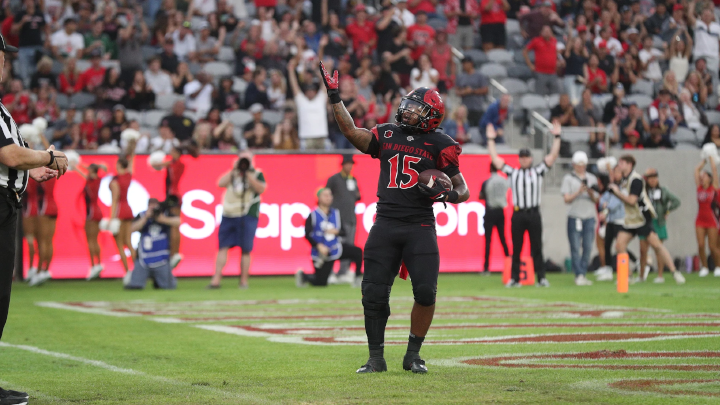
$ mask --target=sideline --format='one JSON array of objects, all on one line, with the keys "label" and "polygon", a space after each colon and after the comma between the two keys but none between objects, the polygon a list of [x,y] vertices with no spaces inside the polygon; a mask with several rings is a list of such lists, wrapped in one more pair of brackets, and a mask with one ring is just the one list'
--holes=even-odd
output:
[{"label": "sideline", "polygon": [[259,404],[266,404],[271,402],[257,396],[248,394],[240,394],[226,391],[212,387],[200,385],[192,385],[188,383],[160,376],[156,376],[132,369],[118,367],[98,360],[88,359],[71,355],[64,353],[48,351],[37,347],[25,345],[18,345],[2,342],[0,342],[0,347],[4,347],[22,350],[37,354],[43,355],[56,358],[73,361],[100,368],[110,371],[123,374],[138,376],[151,379],[159,382],[184,388],[188,388],[192,391],[197,390],[221,395],[232,398]]}]

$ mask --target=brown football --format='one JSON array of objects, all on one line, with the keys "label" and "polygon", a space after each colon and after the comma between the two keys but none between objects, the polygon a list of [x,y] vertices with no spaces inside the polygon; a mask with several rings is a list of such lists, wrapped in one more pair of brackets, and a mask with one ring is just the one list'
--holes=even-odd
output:
[{"label": "brown football", "polygon": [[434,186],[435,182],[439,182],[448,190],[452,190],[452,183],[450,179],[446,174],[441,171],[434,169],[430,169],[424,171],[419,174],[419,181],[426,185],[430,187]]}]

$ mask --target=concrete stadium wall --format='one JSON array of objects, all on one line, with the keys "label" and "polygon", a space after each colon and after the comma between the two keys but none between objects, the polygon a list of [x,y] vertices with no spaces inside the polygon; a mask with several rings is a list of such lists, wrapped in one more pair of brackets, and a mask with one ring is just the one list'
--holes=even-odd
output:
[{"label": "concrete stadium wall", "polygon": [[[660,184],[666,186],[680,199],[682,203],[679,209],[671,214],[668,219],[668,229],[669,239],[665,243],[673,257],[696,254],[697,246],[694,228],[695,218],[697,213],[696,188],[693,177],[693,171],[700,159],[700,151],[687,150],[677,151],[634,151],[634,155],[637,161],[637,169],[641,174],[649,167],[657,167],[660,177]],[[557,188],[547,188],[543,196],[542,204],[544,252],[546,257],[562,265],[565,258],[569,256],[569,248],[566,227],[566,206]],[[621,150],[613,150],[612,154],[617,157],[623,154]],[[638,253],[637,240],[630,247]]]}]

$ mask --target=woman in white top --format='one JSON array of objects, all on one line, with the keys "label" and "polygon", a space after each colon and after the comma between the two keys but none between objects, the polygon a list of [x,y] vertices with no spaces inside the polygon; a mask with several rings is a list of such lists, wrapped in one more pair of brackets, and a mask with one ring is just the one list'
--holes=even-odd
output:
[{"label": "woman in white top", "polygon": [[688,89],[684,89],[680,92],[681,112],[684,117],[686,123],[689,128],[694,129],[699,129],[702,125],[701,120],[702,114],[692,101],[690,92]]},{"label": "woman in white top", "polygon": [[666,48],[666,57],[669,61],[669,69],[674,72],[677,80],[680,84],[684,82],[689,70],[689,62],[692,55],[693,43],[692,39],[686,29],[676,31],[676,34],[670,41],[669,47]]},{"label": "woman in white top", "polygon": [[426,87],[431,89],[435,89],[439,80],[439,73],[436,69],[432,68],[431,62],[428,55],[424,54],[420,56],[418,63],[418,67],[412,69],[410,76],[410,84],[413,89],[421,87]]},{"label": "woman in white top", "polygon": [[286,82],[284,77],[280,71],[274,69],[270,71],[270,85],[267,89],[267,95],[273,109],[278,110],[282,109],[285,103],[286,97]]}]

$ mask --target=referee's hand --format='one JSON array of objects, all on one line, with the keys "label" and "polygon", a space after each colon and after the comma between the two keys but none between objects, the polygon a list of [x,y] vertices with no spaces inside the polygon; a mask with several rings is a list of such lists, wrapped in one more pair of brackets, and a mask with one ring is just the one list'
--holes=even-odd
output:
[{"label": "referee's hand", "polygon": [[54,157],[53,163],[48,166],[50,169],[57,170],[57,180],[67,171],[68,167],[68,160],[66,156],[63,152],[55,150],[54,145],[51,145],[47,150],[48,152],[52,150]]}]

